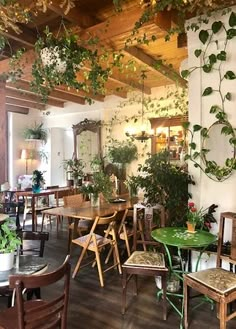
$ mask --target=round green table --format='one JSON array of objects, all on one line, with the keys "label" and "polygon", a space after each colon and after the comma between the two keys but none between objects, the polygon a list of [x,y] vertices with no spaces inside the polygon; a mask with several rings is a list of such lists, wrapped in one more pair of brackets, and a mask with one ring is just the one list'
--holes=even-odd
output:
[{"label": "round green table", "polygon": [[[185,227],[162,227],[164,228],[159,228],[152,231],[151,235],[153,239],[163,244],[165,248],[169,264],[170,273],[177,277],[179,280],[183,280],[183,276],[186,272],[185,269],[184,262],[181,251],[183,249],[190,249],[194,248],[199,249],[199,254],[196,265],[196,271],[202,254],[206,250],[207,246],[217,241],[217,236],[211,233],[206,231],[198,230],[194,233],[189,233]],[[181,317],[180,329],[184,326],[182,325],[183,315],[183,293],[176,293],[170,292],[166,295],[173,295],[181,298],[182,300],[181,307],[180,311],[174,302],[167,297],[167,299],[170,304]],[[170,247],[176,247],[180,261],[180,268],[176,269],[172,264],[172,259],[171,254]]]}]

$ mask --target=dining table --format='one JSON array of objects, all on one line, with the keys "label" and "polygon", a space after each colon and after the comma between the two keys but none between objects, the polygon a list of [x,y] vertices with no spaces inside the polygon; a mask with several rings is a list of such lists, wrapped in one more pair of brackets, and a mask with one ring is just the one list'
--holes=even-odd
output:
[{"label": "dining table", "polygon": [[71,187],[66,186],[64,187],[60,187],[49,189],[43,189],[36,193],[31,190],[29,191],[21,190],[15,191],[16,197],[18,199],[21,197],[27,198],[31,198],[32,218],[32,231],[35,231],[36,229],[37,218],[36,217],[36,202],[38,197],[42,197],[51,195],[55,195],[56,200],[58,200],[58,196],[61,191],[64,191],[71,190]]},{"label": "dining table", "polygon": [[[166,253],[168,261],[170,276],[174,276],[181,283],[183,279],[184,274],[187,273],[185,261],[183,255],[183,250],[198,250],[199,252],[197,259],[195,270],[199,269],[198,268],[199,262],[203,253],[209,245],[217,241],[217,236],[207,231],[201,230],[197,230],[193,233],[188,231],[186,227],[164,227],[153,230],[151,234],[153,239],[160,243],[164,246]],[[184,307],[183,298],[183,291],[167,291],[167,300],[181,318],[180,324],[180,328],[183,328]],[[173,247],[177,250],[177,254],[180,262],[179,266],[173,266]],[[181,302],[180,309],[177,305],[169,296],[174,296],[180,298]],[[161,292],[159,290],[158,294]]]},{"label": "dining table", "polygon": [[77,229],[79,220],[89,220],[93,221],[97,216],[102,217],[112,215],[115,211],[120,212],[124,211],[127,209],[131,209],[137,202],[137,198],[131,198],[127,195],[123,196],[121,197],[113,198],[108,201],[101,202],[97,207],[92,206],[91,201],[84,201],[80,206],[76,207],[58,207],[47,210],[47,214],[54,216],[58,216],[69,219],[73,219],[74,223],[73,231],[72,236],[77,238]]}]

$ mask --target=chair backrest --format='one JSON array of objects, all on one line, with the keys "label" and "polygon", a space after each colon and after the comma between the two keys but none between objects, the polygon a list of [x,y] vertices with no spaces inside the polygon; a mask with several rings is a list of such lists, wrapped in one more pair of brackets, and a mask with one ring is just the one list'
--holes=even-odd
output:
[{"label": "chair backrest", "polygon": [[101,217],[97,216],[94,221],[91,229],[89,234],[90,234],[91,238],[99,224],[100,225],[108,226],[106,230],[105,231],[104,230],[106,238],[109,234],[112,235],[114,239],[116,234],[116,229],[115,229],[117,222],[117,211],[115,211],[112,216]]},{"label": "chair backrest", "polygon": [[[66,329],[67,327],[67,313],[69,292],[70,274],[69,254],[63,263],[59,268],[52,272],[39,275],[13,275],[9,276],[9,287],[16,290],[16,305],[18,324],[17,328],[20,329],[44,329],[42,328],[53,329],[57,328]],[[31,301],[31,307],[27,308],[26,303],[23,298],[23,289],[32,289],[54,285],[56,282],[64,280],[64,288],[59,290],[56,284],[53,290],[53,296],[57,296],[50,299],[37,300]]]},{"label": "chair backrest", "polygon": [[[234,263],[235,265],[236,257],[236,213],[230,212],[222,212],[220,216],[219,231],[218,235],[217,256],[217,267],[221,266],[222,260],[223,259],[229,262],[230,263]],[[231,220],[231,225],[232,229],[230,253],[227,256],[223,251],[224,236],[225,228],[225,220],[227,219]]]},{"label": "chair backrest", "polygon": [[76,207],[80,206],[83,202],[84,201],[83,196],[83,194],[81,193],[79,194],[77,194],[65,196],[63,198],[64,203],[64,207]]},{"label": "chair backrest", "polygon": [[[45,245],[45,241],[49,241],[49,233],[47,232],[43,232],[23,231],[19,231],[18,234],[22,241],[20,251],[21,254],[32,254],[40,256],[38,257],[43,257]],[[38,241],[38,243],[36,242],[34,241]]]}]

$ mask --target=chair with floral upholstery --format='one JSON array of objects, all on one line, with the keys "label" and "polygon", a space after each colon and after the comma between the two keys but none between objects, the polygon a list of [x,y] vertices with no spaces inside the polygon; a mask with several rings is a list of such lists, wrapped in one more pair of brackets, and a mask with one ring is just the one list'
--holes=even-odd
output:
[{"label": "chair with floral upholstery", "polygon": [[[185,329],[188,329],[189,325],[188,320],[188,314],[190,291],[191,288],[203,295],[207,296],[218,304],[217,311],[218,309],[218,316],[220,323],[220,329],[226,329],[227,322],[236,316],[236,312],[232,312],[232,308],[229,308],[229,313],[227,305],[236,300],[236,274],[230,271],[230,266],[228,271],[222,267],[222,260],[228,261],[229,265],[236,262],[236,213],[226,212],[221,214],[220,218],[219,233],[217,251],[216,268],[211,268],[184,275],[184,317]],[[232,237],[231,252],[229,256],[222,254],[222,249],[224,237],[225,219],[226,218],[232,219]]]}]

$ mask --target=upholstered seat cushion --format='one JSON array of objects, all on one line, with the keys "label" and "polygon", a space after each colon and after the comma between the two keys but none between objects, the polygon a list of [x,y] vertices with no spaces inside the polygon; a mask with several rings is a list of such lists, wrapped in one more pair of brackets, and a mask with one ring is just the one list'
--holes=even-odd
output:
[{"label": "upholstered seat cushion", "polygon": [[220,293],[221,294],[225,294],[231,290],[236,288],[236,274],[232,272],[225,270],[221,268],[211,268],[213,269],[208,269],[192,273],[187,274],[187,276],[192,278],[197,281],[214,290]]},{"label": "upholstered seat cushion", "polygon": [[146,251],[134,251],[128,259],[124,264],[124,265],[141,266],[159,267],[163,268],[165,267],[165,263],[164,256],[162,253]]}]

